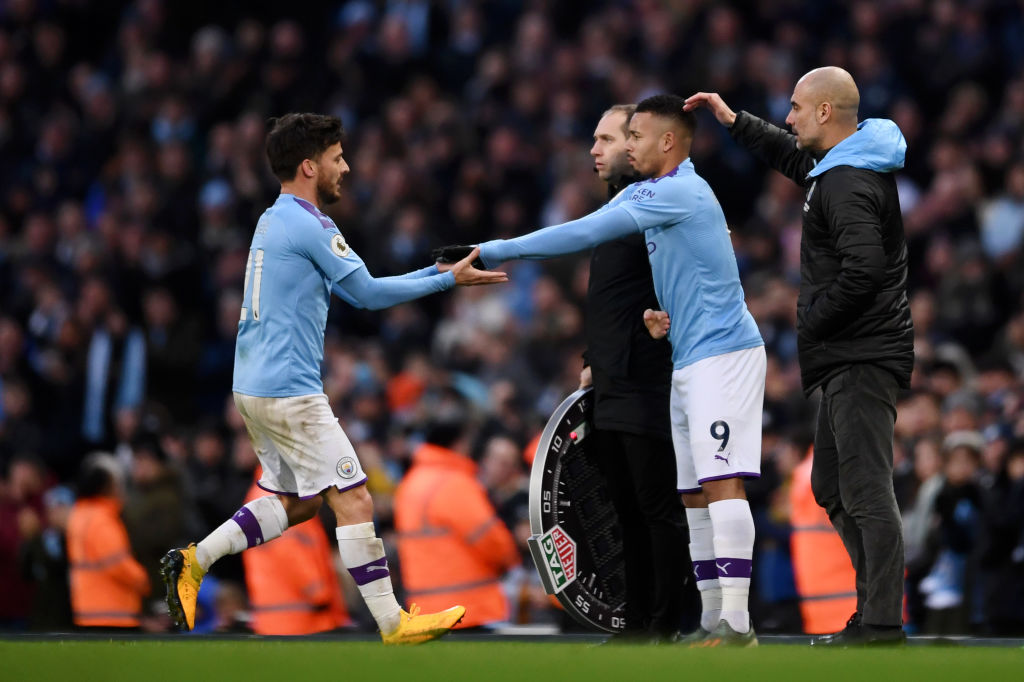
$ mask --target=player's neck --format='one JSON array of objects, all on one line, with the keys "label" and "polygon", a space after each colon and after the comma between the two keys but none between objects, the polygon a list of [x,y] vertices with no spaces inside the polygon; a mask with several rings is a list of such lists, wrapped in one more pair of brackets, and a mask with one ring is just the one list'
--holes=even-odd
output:
[{"label": "player's neck", "polygon": [[687,149],[685,152],[679,152],[667,154],[661,166],[655,174],[654,177],[663,177],[672,171],[688,158],[689,154]]},{"label": "player's neck", "polygon": [[315,185],[308,185],[305,183],[293,182],[285,182],[281,184],[281,193],[291,194],[310,203],[319,210],[320,208],[317,199],[317,195]]}]

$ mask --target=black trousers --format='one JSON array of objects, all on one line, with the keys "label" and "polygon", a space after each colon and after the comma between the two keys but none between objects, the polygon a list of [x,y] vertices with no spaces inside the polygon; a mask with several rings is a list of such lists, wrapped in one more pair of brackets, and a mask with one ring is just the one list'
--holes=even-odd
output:
[{"label": "black trousers", "polygon": [[891,626],[902,625],[904,554],[902,525],[893,487],[893,442],[898,382],[890,372],[870,364],[857,364],[829,380],[823,388],[815,437],[811,482],[816,501],[825,509],[844,544],[856,572],[857,607],[865,624]]},{"label": "black trousers", "polygon": [[685,515],[676,487],[675,455],[670,441],[619,431],[596,430],[589,436],[588,449],[606,476],[623,531],[623,543],[626,580],[626,629],[631,632],[646,631],[657,634],[668,634],[695,626],[699,615],[699,596],[692,578]]}]

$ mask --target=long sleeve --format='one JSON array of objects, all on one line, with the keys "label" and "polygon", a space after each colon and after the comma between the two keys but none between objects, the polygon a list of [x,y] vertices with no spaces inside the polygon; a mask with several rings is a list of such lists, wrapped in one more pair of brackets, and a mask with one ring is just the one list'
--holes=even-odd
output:
[{"label": "long sleeve", "polygon": [[[455,284],[454,274],[450,271],[443,273],[436,273],[436,266],[432,266],[402,276],[378,278],[372,277],[364,267],[354,270],[332,286],[332,292],[355,307],[370,309],[382,309],[452,288]],[[435,269],[435,274],[429,274],[424,270]]]},{"label": "long sleeve", "polygon": [[590,249],[601,243],[637,232],[641,229],[632,215],[621,205],[609,205],[580,219],[544,228],[510,240],[494,240],[480,244],[480,256],[487,268],[494,267],[507,260],[520,259],[546,259]]},{"label": "long sleeve", "polygon": [[730,133],[734,140],[747,149],[757,158],[774,169],[782,173],[801,186],[805,186],[807,174],[814,168],[815,162],[810,154],[797,148],[795,136],[745,111],[740,111],[730,129]]}]

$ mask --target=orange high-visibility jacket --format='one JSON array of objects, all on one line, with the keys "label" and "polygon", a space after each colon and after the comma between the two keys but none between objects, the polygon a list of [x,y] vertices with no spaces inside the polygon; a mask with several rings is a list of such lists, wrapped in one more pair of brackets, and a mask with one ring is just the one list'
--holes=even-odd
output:
[{"label": "orange high-visibility jacket", "polygon": [[70,514],[67,532],[67,547],[70,569],[70,588],[74,624],[82,626],[115,627],[137,627],[142,610],[142,598],[150,592],[150,584],[145,570],[132,556],[126,529],[120,517],[121,503],[111,498],[91,498],[76,501]]},{"label": "orange high-visibility jacket", "polygon": [[[327,536],[319,519],[314,518],[287,529],[278,539],[243,551],[242,557],[252,613],[252,628],[257,634],[276,635],[300,635],[326,631],[347,625],[350,621],[344,603],[339,583],[333,568]],[[246,502],[269,494],[254,484],[247,493]]]},{"label": "orange high-visibility jacket", "polygon": [[414,454],[412,467],[398,487],[394,505],[401,573],[408,601],[417,603],[426,612],[439,611],[456,604],[464,605],[468,611],[459,628],[509,620],[510,608],[499,579],[509,569],[520,563],[520,556],[511,533],[497,516],[484,488],[476,478],[477,466],[469,459],[455,452],[425,443]]},{"label": "orange high-visibility jacket", "polygon": [[834,632],[842,629],[857,606],[854,569],[840,537],[831,524],[825,511],[815,501],[811,487],[811,470],[814,452],[809,452],[801,464],[794,469],[790,496],[792,532],[791,547],[796,586],[800,597],[800,606],[805,632],[811,634]]}]

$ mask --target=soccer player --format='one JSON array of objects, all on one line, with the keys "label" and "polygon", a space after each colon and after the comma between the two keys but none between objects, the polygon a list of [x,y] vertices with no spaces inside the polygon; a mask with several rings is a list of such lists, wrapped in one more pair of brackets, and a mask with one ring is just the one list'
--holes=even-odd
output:
[{"label": "soccer player", "polygon": [[250,248],[236,347],[233,388],[235,403],[243,417],[263,469],[260,487],[277,494],[251,501],[199,543],[169,551],[162,561],[169,609],[179,629],[194,627],[196,599],[203,576],[217,559],[278,538],[286,528],[312,518],[325,500],[336,516],[339,552],[378,626],[385,644],[415,644],[442,636],[461,619],[466,610],[459,605],[435,614],[420,614],[414,605],[407,614],[395,600],[382,541],[376,536],[372,519],[373,507],[359,459],[328,404],[321,378],[325,326],[331,292],[355,306],[380,309],[459,285],[488,284],[507,280],[507,275],[471,268],[475,253],[451,266],[435,265],[397,277],[373,278],[321,207],[340,199],[340,184],[349,168],[342,155],[342,127],[339,118],[302,112],[274,120],[265,145],[271,168],[281,183],[281,195],[258,221]]},{"label": "soccer player", "polygon": [[695,115],[683,112],[683,99],[673,95],[657,95],[640,102],[630,121],[626,150],[632,166],[646,180],[629,185],[604,207],[586,217],[509,240],[495,240],[479,245],[481,261],[489,268],[509,259],[542,259],[580,251],[635,232],[644,233],[657,296],[664,313],[644,312],[651,325],[668,335],[672,346],[673,373],[670,409],[677,470],[677,487],[683,498],[690,530],[690,551],[702,604],[701,627],[687,639],[707,645],[755,646],[758,641],[749,620],[748,597],[755,528],[741,479],[760,476],[761,428],[766,361],[761,335],[746,307],[724,214],[709,185],[696,174],[689,152],[696,126]]}]

